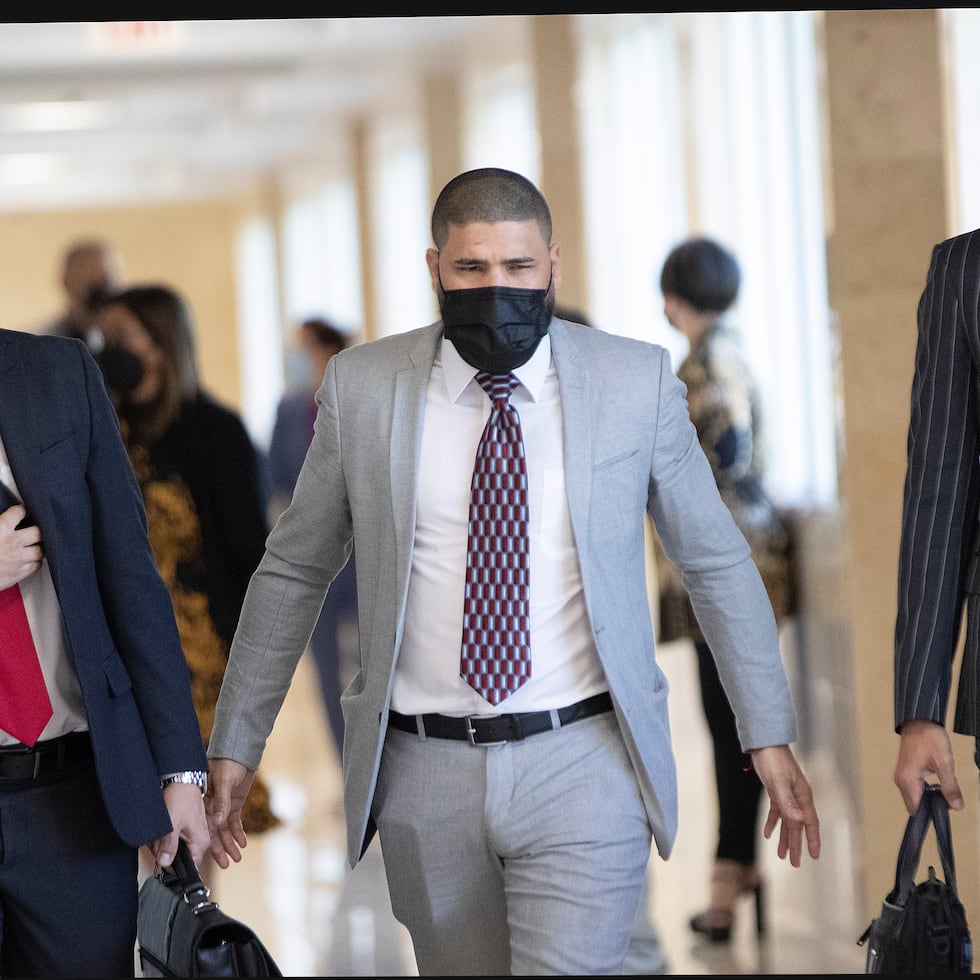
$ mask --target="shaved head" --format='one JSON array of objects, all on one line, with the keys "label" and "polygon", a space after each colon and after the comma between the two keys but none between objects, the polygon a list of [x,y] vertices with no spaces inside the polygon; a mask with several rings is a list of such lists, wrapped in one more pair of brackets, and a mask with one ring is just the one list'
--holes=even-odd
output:
[{"label": "shaved head", "polygon": [[477,223],[521,222],[532,220],[537,223],[546,244],[551,244],[552,224],[550,210],[543,196],[530,180],[514,172],[496,168],[483,168],[465,172],[452,179],[441,191],[434,205],[431,224],[433,242],[439,250],[445,246],[450,225],[465,225]]}]

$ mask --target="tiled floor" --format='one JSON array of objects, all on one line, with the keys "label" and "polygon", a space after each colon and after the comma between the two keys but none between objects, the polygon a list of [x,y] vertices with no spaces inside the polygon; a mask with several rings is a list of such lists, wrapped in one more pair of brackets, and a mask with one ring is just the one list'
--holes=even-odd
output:
[{"label": "tiled floor", "polygon": [[[325,724],[311,662],[304,657],[269,744],[263,768],[285,827],[250,840],[243,862],[218,875],[213,896],[225,910],[249,923],[265,941],[286,976],[417,976],[407,931],[392,918],[380,852],[375,844],[353,872],[346,866],[339,769]],[[694,652],[684,643],[664,645],[659,656],[672,685],[671,712],[680,781],[680,830],[671,860],[650,860],[650,910],[670,972],[679,975],[862,973],[865,953],[855,940],[867,923],[857,920],[852,877],[850,815],[831,768],[818,759],[802,760],[817,796],[824,850],[821,859],[796,869],[777,858],[775,840],[763,843],[763,866],[767,876],[768,934],[764,942],[756,942],[749,899],[740,906],[732,943],[722,946],[703,943],[688,930],[687,918],[700,908],[706,896],[715,816],[708,740],[698,697]]]}]

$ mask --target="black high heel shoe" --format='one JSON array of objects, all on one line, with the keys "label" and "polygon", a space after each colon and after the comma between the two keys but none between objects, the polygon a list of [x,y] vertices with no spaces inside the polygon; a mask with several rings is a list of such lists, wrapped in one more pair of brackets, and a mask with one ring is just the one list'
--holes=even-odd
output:
[{"label": "black high heel shoe", "polygon": [[760,874],[754,866],[748,866],[729,860],[717,861],[712,873],[711,904],[708,909],[691,917],[689,924],[692,931],[708,938],[711,942],[726,943],[730,941],[734,920],[734,907],[739,897],[750,893],[755,899],[756,932],[759,937],[763,936],[766,930],[764,883]]}]

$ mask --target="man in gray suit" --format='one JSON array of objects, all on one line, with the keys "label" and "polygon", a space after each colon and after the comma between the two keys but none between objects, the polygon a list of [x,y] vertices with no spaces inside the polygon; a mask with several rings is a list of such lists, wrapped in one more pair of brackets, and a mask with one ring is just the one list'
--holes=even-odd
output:
[{"label": "man in gray suit", "polygon": [[980,408],[978,404],[978,372],[980,360],[980,229],[938,243],[933,251],[926,284],[918,306],[918,339],[911,395],[911,415],[908,436],[908,466],[904,489],[894,667],[895,727],[902,734],[894,778],[910,813],[917,809],[927,777],[934,774],[951,808],[961,810],[965,801],[955,773],[951,742],[945,724],[955,654],[964,606],[967,612],[967,630],[953,725],[953,731],[980,737],[980,674],[977,667],[980,644],[980,559],[978,555],[978,510],[980,482]]},{"label": "man in gray suit", "polygon": [[[644,516],[652,515],[669,556],[682,569],[738,718],[742,741],[771,797],[766,836],[779,827],[778,854],[798,867],[804,847],[819,857],[819,824],[809,785],[790,748],[797,722],[780,656],[773,613],[746,543],[719,495],[665,349],[553,317],[562,268],[547,203],[532,183],[512,172],[491,168],[463,173],[448,183],[435,202],[427,264],[443,317],[436,324],[344,350],[331,360],[319,392],[315,435],[290,505],[269,537],[267,551],[250,585],[217,708],[210,746],[212,852],[221,867],[242,857],[240,809],[326,591],[356,543],[361,668],[345,692],[344,793],[351,866],[379,834],[394,914],[411,932],[420,975],[621,973],[653,839],[662,857],[669,857],[677,828],[677,785],[669,729],[666,680],[656,661],[645,574]],[[467,681],[464,620],[471,476],[484,423],[505,410],[483,392],[487,374],[513,384],[527,469],[530,585],[530,668],[492,667],[505,690],[481,694]]]}]

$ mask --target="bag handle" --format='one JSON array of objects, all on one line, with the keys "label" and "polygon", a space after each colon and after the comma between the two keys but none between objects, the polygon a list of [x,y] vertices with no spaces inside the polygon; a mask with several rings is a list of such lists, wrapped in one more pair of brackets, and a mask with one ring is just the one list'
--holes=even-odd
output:
[{"label": "bag handle", "polygon": [[185,840],[181,838],[178,842],[177,851],[169,871],[161,871],[161,880],[176,883],[183,892],[185,899],[195,913],[209,909],[218,908],[217,904],[209,901],[210,890],[204,882]]},{"label": "bag handle", "polygon": [[937,842],[946,882],[954,894],[958,894],[956,882],[951,826],[948,809],[948,804],[938,785],[930,794],[932,802],[933,813],[932,817],[937,837]]},{"label": "bag handle", "polygon": [[916,813],[909,817],[897,860],[895,886],[887,900],[891,903],[903,907],[915,886],[915,878],[926,833],[931,822],[935,830],[939,853],[946,881],[953,893],[957,894],[951,832],[947,802],[938,785],[927,784]]}]

